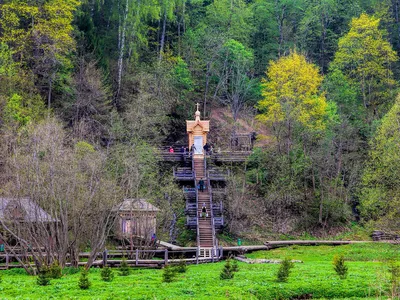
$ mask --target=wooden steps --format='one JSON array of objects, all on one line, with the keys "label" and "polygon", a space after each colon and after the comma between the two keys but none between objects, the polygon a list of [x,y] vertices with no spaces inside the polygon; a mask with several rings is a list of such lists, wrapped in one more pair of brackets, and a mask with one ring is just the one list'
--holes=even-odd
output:
[{"label": "wooden steps", "polygon": [[[197,211],[199,219],[199,245],[197,246],[203,247],[210,248],[214,246],[214,239],[212,227],[211,212],[210,198],[209,191],[207,186],[205,186],[205,190],[202,192],[198,191],[198,211]],[[196,174],[196,182],[198,183],[201,178],[206,182],[205,172],[204,167],[204,159],[194,159],[194,167]],[[204,217],[202,215],[202,207],[205,206],[207,211],[208,216]]]}]

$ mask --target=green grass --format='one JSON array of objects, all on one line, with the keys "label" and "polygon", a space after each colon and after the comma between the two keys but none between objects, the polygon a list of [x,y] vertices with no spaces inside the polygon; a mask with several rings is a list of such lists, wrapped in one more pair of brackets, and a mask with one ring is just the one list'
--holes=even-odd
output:
[{"label": "green grass", "polygon": [[[395,246],[383,244],[357,244],[334,247],[323,246],[309,247],[291,247],[248,254],[250,258],[279,258],[288,257],[301,260],[305,263],[296,263],[287,283],[276,283],[275,276],[279,265],[271,264],[251,264],[239,263],[240,270],[232,280],[219,280],[219,274],[225,262],[189,266],[186,273],[178,274],[176,281],[169,283],[162,283],[162,270],[146,269],[133,269],[131,275],[124,277],[116,276],[112,282],[103,282],[100,278],[100,269],[92,269],[89,275],[92,285],[89,290],[80,290],[77,285],[80,273],[66,275],[57,280],[52,280],[51,285],[43,287],[36,285],[36,277],[25,275],[23,270],[15,269],[1,272],[3,281],[0,285],[0,299],[284,299],[305,294],[313,294],[313,298],[328,299],[374,299],[382,294],[382,299],[388,299],[387,290],[387,281],[388,277],[386,260],[393,259],[399,259],[400,246]],[[349,272],[348,279],[340,280],[333,270],[332,263],[333,255],[342,253],[348,260]]]}]

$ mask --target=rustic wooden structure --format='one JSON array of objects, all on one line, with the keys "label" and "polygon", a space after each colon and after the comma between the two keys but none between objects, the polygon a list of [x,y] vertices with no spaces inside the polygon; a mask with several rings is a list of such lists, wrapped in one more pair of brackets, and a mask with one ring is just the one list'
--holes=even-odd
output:
[{"label": "rustic wooden structure", "polygon": [[200,117],[199,104],[197,104],[197,109],[195,113],[195,120],[186,120],[186,124],[188,136],[188,146],[190,150],[193,144],[195,146],[194,157],[204,157],[203,147],[207,142],[207,135],[210,129],[209,121],[205,120],[201,120]]},{"label": "rustic wooden structure", "polygon": [[117,219],[115,223],[115,233],[117,237],[121,239],[126,238],[133,236],[137,236],[146,238],[150,239],[152,235],[156,233],[156,217],[159,210],[158,208],[143,199],[125,199],[122,203],[115,208],[117,215]]}]

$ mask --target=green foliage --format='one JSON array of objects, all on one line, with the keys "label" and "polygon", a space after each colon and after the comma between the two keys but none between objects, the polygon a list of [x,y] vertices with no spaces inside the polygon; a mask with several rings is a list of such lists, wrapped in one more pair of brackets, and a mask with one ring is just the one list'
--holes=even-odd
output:
[{"label": "green foliage", "polygon": [[49,270],[49,277],[53,279],[58,279],[62,277],[62,269],[57,260],[56,260],[50,265]]},{"label": "green foliage", "polygon": [[184,259],[184,257],[182,257],[177,265],[175,266],[176,272],[181,273],[186,273],[187,269],[187,267],[186,263]]},{"label": "green foliage", "polygon": [[122,260],[121,264],[119,268],[119,272],[120,276],[128,276],[130,274],[130,270],[129,266],[125,257],[123,257]]},{"label": "green foliage", "polygon": [[106,266],[101,269],[101,277],[103,281],[111,282],[114,278],[114,274],[113,270],[109,267]]},{"label": "green foliage", "polygon": [[232,272],[238,272],[239,270],[239,268],[237,260],[233,260],[232,267]]},{"label": "green foliage", "polygon": [[38,270],[37,283],[38,285],[42,286],[46,286],[50,284],[50,274],[49,269],[47,266],[43,266]]},{"label": "green foliage", "polygon": [[222,270],[221,269],[220,278],[222,280],[226,280],[233,279],[235,271],[234,271],[232,266],[231,261],[230,259],[227,259],[225,264]]},{"label": "green foliage", "polygon": [[390,282],[391,286],[390,288],[391,296],[394,300],[395,298],[400,296],[400,265],[395,261],[391,261],[389,265]]},{"label": "green foliage", "polygon": [[360,199],[360,209],[362,218],[366,221],[376,221],[383,229],[394,230],[398,229],[400,224],[400,201],[398,183],[400,179],[400,154],[398,150],[398,145],[400,142],[400,96],[398,96],[395,103],[391,109],[382,120],[380,125],[377,130],[375,138],[371,141],[371,149],[369,153],[369,161],[363,175]]},{"label": "green foliage", "polygon": [[177,273],[177,269],[169,265],[166,265],[163,271],[162,277],[162,281],[168,283],[173,282],[175,280]]},{"label": "green foliage", "polygon": [[[392,245],[384,243],[366,243],[340,246],[305,246],[278,248],[267,251],[259,251],[246,254],[247,257],[278,259],[282,257],[291,257],[305,262],[296,265],[287,283],[283,284],[275,281],[275,276],[279,265],[263,264],[239,264],[240,271],[233,280],[222,281],[217,279],[226,261],[209,264],[189,265],[186,275],[179,277],[179,282],[168,284],[160,284],[163,270],[155,269],[139,268],[128,277],[121,277],[108,284],[104,284],[100,277],[101,268],[91,269],[90,276],[93,283],[89,291],[79,289],[77,285],[79,274],[72,274],[64,276],[60,281],[50,287],[50,291],[56,291],[53,296],[64,299],[73,298],[82,299],[86,297],[125,299],[132,297],[132,288],[126,288],[133,285],[135,298],[154,298],[154,291],[158,288],[157,297],[172,299],[188,298],[192,297],[201,298],[225,299],[227,295],[249,299],[255,298],[255,294],[261,299],[294,298],[299,295],[312,294],[314,299],[365,299],[366,295],[374,295],[371,299],[376,299],[375,295],[383,294],[389,296],[390,288],[389,282],[382,280],[379,274],[383,272],[389,280],[389,274],[383,265],[390,256],[394,259],[398,259],[399,245]],[[2,297],[8,299],[29,297],[35,299],[43,298],[44,293],[48,293],[48,289],[35,285],[36,277],[27,275],[23,269],[17,268],[0,271],[3,276],[3,281],[0,286]],[[344,253],[351,268],[351,275],[344,282],[337,276],[332,276],[332,261],[334,254]]]},{"label": "green foliage", "polygon": [[287,282],[292,268],[294,267],[294,263],[289,258],[285,258],[281,263],[277,273],[276,278],[277,282]]},{"label": "green foliage", "polygon": [[345,279],[347,276],[348,272],[348,268],[345,263],[345,259],[343,255],[336,255],[335,257],[334,255],[333,263],[335,272],[337,273],[340,278],[341,279]]},{"label": "green foliage", "polygon": [[360,18],[354,18],[350,25],[350,31],[339,40],[338,50],[335,55],[333,66],[339,69],[355,84],[359,86],[363,99],[363,106],[376,110],[381,105],[390,100],[392,95],[390,91],[396,84],[393,78],[393,74],[391,70],[391,65],[398,60],[397,56],[391,45],[385,38],[386,32],[379,28],[380,19],[366,14],[361,14]]},{"label": "green foliage", "polygon": [[78,280],[78,285],[80,289],[89,289],[89,288],[91,285],[91,283],[88,276],[89,272],[87,269],[83,268],[80,274],[79,281]]},{"label": "green foliage", "polygon": [[316,131],[325,129],[325,124],[324,120],[326,113],[327,103],[324,95],[320,92],[320,88],[323,78],[320,74],[316,66],[307,62],[305,57],[294,51],[289,55],[285,57],[281,57],[277,62],[271,62],[267,72],[268,79],[263,81],[262,85],[263,89],[262,93],[263,99],[259,102],[257,107],[263,113],[258,115],[258,119],[269,124],[289,124],[288,133],[290,135],[290,124],[292,127],[294,122],[301,125],[305,128]]}]

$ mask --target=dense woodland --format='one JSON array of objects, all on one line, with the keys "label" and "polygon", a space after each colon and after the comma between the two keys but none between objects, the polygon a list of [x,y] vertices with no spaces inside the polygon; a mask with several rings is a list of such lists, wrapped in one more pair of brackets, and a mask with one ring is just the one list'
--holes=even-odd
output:
[{"label": "dense woodland", "polygon": [[171,169],[159,162],[156,152],[159,146],[185,142],[185,119],[192,119],[196,101],[201,104],[202,116],[209,117],[214,108],[223,108],[230,112],[233,124],[240,119],[254,119],[259,143],[245,165],[236,166],[229,181],[225,215],[227,219],[226,233],[249,238],[260,238],[274,234],[334,234],[357,223],[364,227],[398,231],[400,227],[400,95],[398,98],[400,35],[400,0],[140,0],[0,0],[0,142],[1,192],[3,196],[29,196],[62,222],[63,226],[57,233],[65,237],[60,254],[75,246],[76,251],[88,246],[94,251],[102,246],[108,229],[107,222],[92,222],[97,219],[108,220],[106,212],[125,197],[139,197],[148,199],[162,209],[159,220],[160,238],[184,244],[191,236],[184,228],[184,203],[181,190],[173,181]]}]

